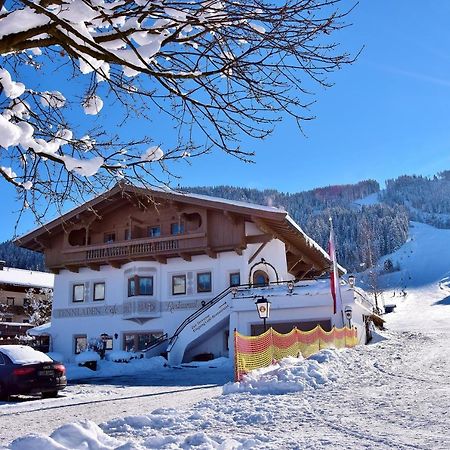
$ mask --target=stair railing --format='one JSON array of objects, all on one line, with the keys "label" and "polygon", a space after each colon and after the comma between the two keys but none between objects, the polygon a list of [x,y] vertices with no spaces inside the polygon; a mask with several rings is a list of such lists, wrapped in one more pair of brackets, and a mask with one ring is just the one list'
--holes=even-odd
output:
[{"label": "stair railing", "polygon": [[[231,293],[236,293],[239,291],[254,288],[255,284],[244,284],[237,286],[229,286],[212,299],[204,304],[204,305],[189,316],[181,323],[170,338],[168,338],[166,333],[149,346],[143,352],[150,350],[166,340],[170,341],[169,342],[168,346],[173,347],[179,335],[183,330],[187,326],[205,312],[224,298]],[[281,281],[271,282],[266,285],[267,287],[285,284],[297,280],[292,280],[290,281]],[[259,287],[265,287],[264,285]]]},{"label": "stair railing", "polygon": [[154,340],[149,346],[142,350],[140,351],[143,353],[144,353],[158,346],[168,339],[168,335],[169,334],[165,333]]},{"label": "stair railing", "polygon": [[211,300],[207,302],[200,308],[184,320],[175,331],[171,338],[169,338],[169,346],[173,347],[179,335],[183,330],[187,326],[201,315],[228,295],[233,289],[233,287],[228,287]]}]

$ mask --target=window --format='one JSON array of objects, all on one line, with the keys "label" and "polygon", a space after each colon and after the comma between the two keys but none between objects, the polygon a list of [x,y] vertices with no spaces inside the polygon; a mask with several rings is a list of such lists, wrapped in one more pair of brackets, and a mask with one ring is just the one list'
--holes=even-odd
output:
[{"label": "window", "polygon": [[84,300],[84,291],[85,287],[84,284],[75,284],[77,285],[73,285],[73,298],[72,296],[73,302],[83,302]]},{"label": "window", "polygon": [[101,301],[105,299],[105,283],[103,282],[101,283],[94,283],[94,290],[93,288],[94,293],[93,300],[96,301]]},{"label": "window", "polygon": [[153,277],[139,277],[139,295],[146,295],[150,296],[153,295]]},{"label": "window", "polygon": [[197,292],[201,293],[204,292],[211,292],[212,288],[211,276],[211,272],[207,272],[203,273],[198,273],[197,276]]},{"label": "window", "polygon": [[131,240],[131,233],[129,228],[128,228],[124,230],[124,239],[125,241],[130,240]]},{"label": "window", "polygon": [[115,236],[115,232],[110,232],[112,233],[105,233],[104,236],[104,243],[106,243],[106,244],[115,242],[116,238]]},{"label": "window", "polygon": [[178,223],[172,223],[171,226],[171,235],[176,235],[184,233],[184,223],[180,222]]},{"label": "window", "polygon": [[175,295],[186,294],[186,275],[176,275],[172,277],[172,294]]},{"label": "window", "polygon": [[151,345],[155,340],[159,338],[162,334],[161,332],[153,332],[149,333],[128,333],[124,334],[124,351],[140,351],[145,349]]},{"label": "window", "polygon": [[134,296],[137,295],[136,292],[136,282],[134,277],[129,279],[128,280],[128,297]]},{"label": "window", "polygon": [[149,276],[147,277],[134,276],[133,278],[128,279],[128,296],[130,297],[135,296],[142,295],[153,296],[153,277]]},{"label": "window", "polygon": [[160,237],[161,235],[161,230],[160,226],[153,226],[148,228],[148,237]]},{"label": "window", "polygon": [[253,275],[253,285],[256,286],[265,286],[269,284],[269,278],[266,272],[265,272],[261,270],[257,270]]},{"label": "window", "polygon": [[14,304],[15,298],[13,297],[6,297],[6,304],[9,306],[13,306]]},{"label": "window", "polygon": [[74,336],[74,353],[77,354],[78,354],[86,350],[87,346],[87,336],[85,335],[76,335],[78,336]]},{"label": "window", "polygon": [[232,287],[233,286],[239,286],[240,284],[240,273],[238,272],[234,273],[230,273],[229,285]]}]

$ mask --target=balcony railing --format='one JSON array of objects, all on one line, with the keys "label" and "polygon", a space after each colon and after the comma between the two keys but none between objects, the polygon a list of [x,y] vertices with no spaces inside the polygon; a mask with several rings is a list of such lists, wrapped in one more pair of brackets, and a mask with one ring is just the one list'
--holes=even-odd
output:
[{"label": "balcony railing", "polygon": [[94,245],[70,248],[63,251],[62,259],[65,264],[92,263],[117,259],[128,259],[133,257],[159,255],[174,255],[196,249],[206,248],[207,242],[205,233],[193,233],[161,238],[151,238],[137,239],[121,242],[116,242],[108,244]]}]

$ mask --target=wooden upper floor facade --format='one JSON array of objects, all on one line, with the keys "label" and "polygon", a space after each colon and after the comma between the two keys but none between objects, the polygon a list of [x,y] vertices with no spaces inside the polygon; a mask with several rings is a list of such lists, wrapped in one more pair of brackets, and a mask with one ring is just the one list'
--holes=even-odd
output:
[{"label": "wooden upper floor facade", "polygon": [[[193,255],[205,254],[215,259],[220,252],[235,252],[238,256],[250,244],[258,244],[260,249],[272,239],[279,239],[285,243],[288,270],[296,278],[320,275],[329,269],[330,261],[326,252],[307,236],[285,211],[274,208],[230,201],[212,197],[179,193],[171,191],[139,188],[128,185],[117,185],[113,189],[38,229],[18,239],[16,243],[23,247],[44,252],[47,267],[56,273],[63,268],[77,272],[80,267],[88,267],[96,271],[102,265],[120,266],[128,262],[142,260],[166,263],[168,259],[179,257],[189,262]],[[260,232],[250,235],[246,234],[246,222],[254,223]]]}]

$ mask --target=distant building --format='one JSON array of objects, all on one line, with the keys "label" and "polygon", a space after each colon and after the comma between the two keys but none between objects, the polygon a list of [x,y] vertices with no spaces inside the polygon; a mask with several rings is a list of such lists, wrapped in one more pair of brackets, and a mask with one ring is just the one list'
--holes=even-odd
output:
[{"label": "distant building", "polygon": [[[147,355],[168,352],[169,362],[174,365],[196,357],[232,356],[234,329],[246,334],[261,333],[262,324],[255,307],[255,296],[266,296],[272,303],[269,325],[284,332],[294,326],[308,330],[320,323],[326,329],[343,325],[343,314],[334,315],[328,281],[316,282],[316,278],[328,273],[331,262],[328,254],[301,229],[284,210],[200,195],[178,193],[167,190],[152,190],[125,185],[117,187],[15,241],[20,246],[45,253],[46,266],[56,274],[51,327],[45,330],[53,339],[52,350],[62,354],[69,360],[86,347],[90,341],[103,340],[107,350],[144,350],[158,343]],[[365,302],[364,296],[345,285],[343,290],[344,301],[354,308],[354,323],[360,324],[360,339],[364,339],[364,323],[371,314],[371,305]]]},{"label": "distant building", "polygon": [[53,288],[54,284],[54,274],[42,272],[18,269],[4,266],[4,262],[0,260],[0,344],[12,343],[17,343],[16,336],[21,336],[25,335],[26,330],[32,326],[28,324],[28,317],[25,313],[24,306],[26,303],[26,291],[32,288],[35,290],[37,299],[39,296],[39,290],[43,288]]}]

